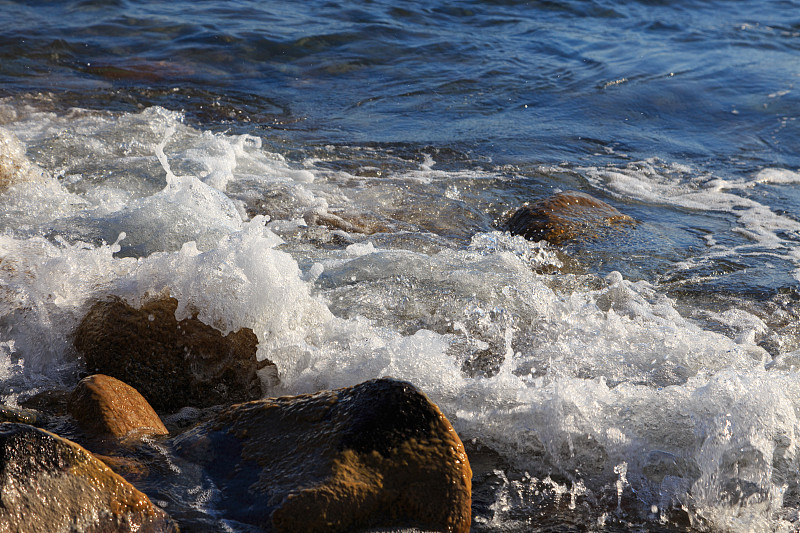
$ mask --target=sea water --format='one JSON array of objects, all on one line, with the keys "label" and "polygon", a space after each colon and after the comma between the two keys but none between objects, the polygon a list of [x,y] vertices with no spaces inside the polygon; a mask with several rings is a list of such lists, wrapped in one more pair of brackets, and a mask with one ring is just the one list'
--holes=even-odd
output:
[{"label": "sea water", "polygon": [[[473,531],[792,531],[800,521],[800,216],[800,90],[800,3],[793,1],[582,1],[326,2],[0,2],[0,397],[14,405],[43,390],[69,389],[83,370],[71,343],[71,333],[94,301],[115,294],[134,304],[168,293],[178,300],[178,319],[193,316],[225,332],[249,326],[259,338],[258,358],[276,362],[279,377],[263,376],[267,395],[298,394],[389,375],[413,382],[441,407],[467,446],[474,472]],[[498,230],[510,209],[563,190],[580,190],[607,201],[637,221],[621,231],[556,247],[515,237]],[[154,440],[152,450],[170,466],[144,486],[153,499],[191,530],[248,531],[219,513],[219,494],[209,479]]]}]

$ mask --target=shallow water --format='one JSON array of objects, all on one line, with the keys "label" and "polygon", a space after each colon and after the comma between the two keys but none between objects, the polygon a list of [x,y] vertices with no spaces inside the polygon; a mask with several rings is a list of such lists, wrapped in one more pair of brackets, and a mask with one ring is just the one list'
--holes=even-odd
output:
[{"label": "shallow water", "polygon": [[[180,301],[179,318],[192,314],[225,331],[251,326],[259,338],[259,356],[276,362],[281,379],[268,393],[293,394],[353,384],[387,374],[413,382],[439,404],[466,443],[476,473],[473,531],[668,530],[791,531],[800,517],[798,443],[800,224],[800,126],[797,122],[800,33],[798,2],[685,1],[673,2],[455,2],[439,8],[422,3],[272,2],[0,2],[0,159],[12,183],[0,193],[0,391],[5,402],[17,403],[42,390],[70,388],[82,370],[69,335],[93,301],[113,293],[134,303],[167,290]],[[522,203],[573,188],[612,203],[638,222],[617,232],[556,247],[504,234],[497,229],[508,212]],[[190,464],[183,464],[155,441],[145,453],[165,463],[143,488],[190,530],[248,530],[218,514],[213,484]]]}]

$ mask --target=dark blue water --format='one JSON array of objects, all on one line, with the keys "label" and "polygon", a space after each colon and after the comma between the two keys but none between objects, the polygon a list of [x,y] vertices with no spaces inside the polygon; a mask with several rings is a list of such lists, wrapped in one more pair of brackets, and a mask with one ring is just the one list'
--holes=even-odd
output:
[{"label": "dark blue water", "polygon": [[4,93],[53,91],[69,102],[103,107],[157,103],[183,108],[197,119],[291,130],[299,138],[321,142],[433,143],[473,148],[499,161],[583,161],[606,146],[635,158],[660,157],[733,173],[766,165],[800,167],[800,125],[797,121],[800,38],[800,3],[793,1],[530,1],[402,2],[119,2],[0,2],[0,86]]}]

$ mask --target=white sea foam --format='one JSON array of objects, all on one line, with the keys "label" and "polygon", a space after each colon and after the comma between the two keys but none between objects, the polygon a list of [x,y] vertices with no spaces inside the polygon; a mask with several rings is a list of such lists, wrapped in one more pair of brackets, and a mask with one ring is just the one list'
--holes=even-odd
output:
[{"label": "white sea foam", "polygon": [[[737,225],[731,229],[751,242],[733,247],[716,246],[713,241],[705,257],[716,258],[748,253],[755,248],[774,250],[777,257],[785,259],[794,264],[794,278],[800,280],[800,254],[795,243],[782,236],[781,232],[800,233],[800,223],[794,218],[774,211],[767,205],[747,195],[745,191],[766,183],[789,184],[798,182],[798,173],[784,169],[764,169],[754,177],[727,179],[695,173],[684,165],[667,165],[656,159],[637,162],[620,168],[588,168],[580,170],[593,185],[621,198],[638,200],[653,205],[667,205],[702,212],[722,213],[735,217]],[[695,261],[702,261],[702,255]]]},{"label": "white sea foam", "polygon": [[[717,323],[721,334],[681,315],[673,302],[646,281],[631,281],[615,271],[603,278],[552,272],[564,265],[552,247],[496,232],[478,232],[467,245],[410,250],[383,246],[365,238],[349,246],[313,249],[288,243],[274,232],[290,224],[302,229],[303,210],[326,209],[348,203],[346,194],[324,184],[326,173],[309,164],[300,169],[264,150],[257,138],[201,133],[183,124],[178,114],[155,109],[116,119],[83,112],[72,118],[33,114],[7,127],[27,144],[68,151],[72,145],[65,132],[99,140],[71,159],[64,152],[55,167],[36,173],[56,189],[40,192],[58,205],[29,220],[38,229],[74,228],[69,240],[24,234],[9,224],[0,239],[0,378],[7,401],[66,375],[78,366],[69,335],[93,301],[113,293],[134,304],[167,291],[178,300],[177,318],[193,315],[224,332],[250,326],[259,338],[258,357],[277,363],[281,382],[269,392],[291,394],[347,385],[387,375],[412,381],[440,405],[464,439],[476,439],[501,453],[514,468],[528,470],[533,477],[505,483],[494,506],[500,526],[532,501],[535,486],[574,501],[591,496],[604,514],[638,507],[645,517],[684,507],[695,524],[733,531],[778,530],[789,526],[783,499],[797,469],[800,391],[795,354],[784,354],[774,363],[756,341],[770,326],[741,308],[706,314],[704,324]],[[774,228],[794,223],[730,191],[751,185],[704,178],[688,179],[681,168],[676,176],[656,170],[587,170],[595,185],[642,201],[734,213],[743,230],[752,231],[762,245],[781,245]],[[242,207],[265,191],[286,193],[285,218],[247,217]],[[446,179],[427,159],[422,170],[412,172],[412,181]],[[28,168],[37,168],[8,133],[6,151]],[[104,176],[97,168],[121,163],[132,165],[116,177]],[[487,371],[471,373],[463,365],[487,357]],[[0,199],[12,206],[22,193],[9,189]],[[122,257],[125,247],[136,252],[137,258]]]}]

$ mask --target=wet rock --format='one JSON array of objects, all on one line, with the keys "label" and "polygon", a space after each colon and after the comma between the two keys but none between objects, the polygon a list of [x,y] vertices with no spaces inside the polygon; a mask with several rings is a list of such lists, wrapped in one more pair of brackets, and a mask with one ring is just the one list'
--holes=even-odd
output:
[{"label": "wet rock", "polygon": [[508,231],[513,235],[522,235],[527,239],[535,241],[546,240],[552,244],[559,244],[574,238],[596,236],[613,226],[634,223],[632,218],[620,212],[612,206],[587,194],[574,191],[566,191],[536,202],[524,205],[513,213],[502,229]]},{"label": "wet rock", "polygon": [[17,423],[1,423],[0,428],[0,531],[35,533],[49,533],[54,531],[87,532],[177,532],[177,526],[163,511],[153,505],[147,497],[77,444],[40,429]]},{"label": "wet rock", "polygon": [[440,410],[409,383],[388,379],[369,381],[353,387],[307,395],[269,399],[231,406],[216,417],[175,439],[175,448],[187,459],[205,465],[221,492],[222,513],[228,518],[276,532],[335,532],[387,527],[413,527],[425,530],[469,532],[471,517],[471,469],[461,441]]},{"label": "wet rock", "polygon": [[97,435],[118,438],[151,435],[165,435],[169,432],[148,402],[134,388],[115,378],[100,374],[85,377],[76,387],[69,400],[70,413],[83,428]]},{"label": "wet rock", "polygon": [[332,230],[340,230],[350,233],[356,233],[370,235],[379,232],[390,231],[387,227],[376,220],[372,220],[363,215],[359,216],[350,214],[337,214],[319,211],[311,211],[304,214],[304,220],[307,224],[324,226]]},{"label": "wet rock", "polygon": [[174,298],[163,298],[145,304],[136,310],[118,297],[94,304],[75,331],[73,344],[83,357],[90,372],[102,373],[119,379],[137,389],[155,409],[173,410],[186,406],[203,406],[251,400],[262,397],[261,382],[256,371],[271,363],[267,361],[259,363],[256,358],[257,338],[251,329],[244,328],[226,335],[195,318],[177,321],[174,314],[178,304]]},{"label": "wet rock", "polygon": [[3,405],[0,404],[0,422],[15,422],[38,426],[44,424],[47,420],[45,415],[35,410]]},{"label": "wet rock", "polygon": [[113,471],[132,483],[138,483],[146,479],[152,473],[148,463],[135,457],[130,457],[123,455],[110,455],[102,454],[92,451],[93,456],[101,461]]},{"label": "wet rock", "polygon": [[479,350],[469,354],[463,362],[461,366],[461,370],[465,375],[473,378],[478,376],[491,378],[498,373],[505,359],[504,353],[499,350],[496,345],[487,349]]},{"label": "wet rock", "polygon": [[[56,390],[44,390],[20,402],[21,407],[31,410],[38,411],[47,415],[56,416],[63,416],[68,414],[67,404],[69,399],[70,391]],[[41,426],[38,423],[31,424]]]}]

